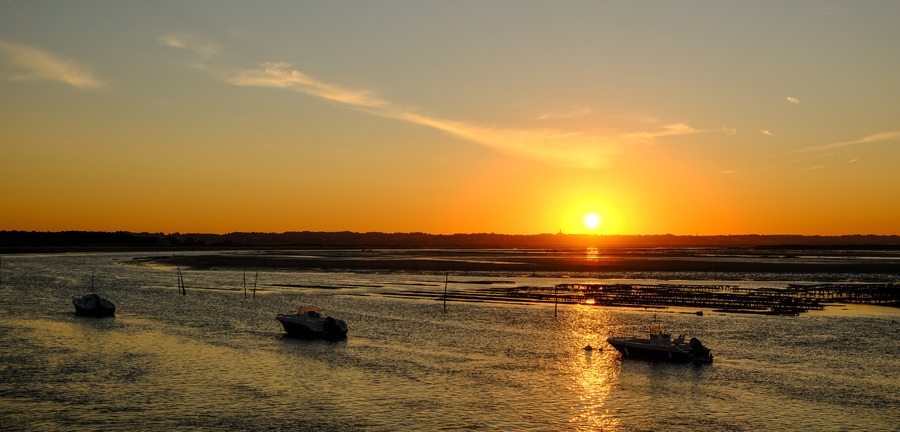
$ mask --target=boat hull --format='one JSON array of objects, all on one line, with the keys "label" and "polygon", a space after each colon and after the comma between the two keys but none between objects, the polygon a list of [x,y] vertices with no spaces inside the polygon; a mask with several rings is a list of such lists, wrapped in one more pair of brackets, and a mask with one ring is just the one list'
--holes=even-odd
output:
[{"label": "boat hull", "polygon": [[73,298],[73,304],[75,308],[76,315],[82,316],[99,317],[115,316],[116,306],[111,302],[105,299],[88,295],[81,298]]},{"label": "boat hull", "polygon": [[653,361],[680,363],[685,363],[689,362],[698,363],[707,363],[712,361],[712,356],[709,354],[709,350],[700,345],[701,349],[696,350],[689,344],[680,343],[662,344],[658,344],[646,339],[612,337],[606,341],[624,356],[623,357]]},{"label": "boat hull", "polygon": [[345,321],[327,317],[320,317],[312,318],[305,315],[297,314],[299,315],[278,315],[276,318],[282,325],[288,336],[297,338],[306,339],[340,340],[346,338],[348,330]]}]

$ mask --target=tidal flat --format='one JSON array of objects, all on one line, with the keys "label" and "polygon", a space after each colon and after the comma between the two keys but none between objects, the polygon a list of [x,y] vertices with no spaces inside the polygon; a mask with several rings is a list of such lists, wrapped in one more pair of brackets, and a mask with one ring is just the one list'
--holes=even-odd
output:
[{"label": "tidal flat", "polygon": [[[850,271],[755,272],[732,270],[593,270],[580,272],[552,266],[512,268],[506,266],[604,259],[602,251],[563,251],[475,250],[450,251],[360,250],[240,251],[171,252],[30,254],[4,256],[0,270],[0,292],[8,301],[0,303],[0,411],[4,430],[313,430],[324,431],[465,430],[751,431],[756,430],[891,431],[900,423],[900,308],[838,303],[795,316],[736,314],[677,307],[609,307],[598,305],[452,299],[442,302],[443,293],[524,288],[550,290],[560,283],[598,283],[735,285],[747,289],[778,289],[799,283],[888,283],[897,280],[897,273]],[[715,356],[714,363],[700,367],[624,359],[604,342],[611,335],[644,334],[654,320],[673,333],[699,337]],[[335,342],[288,339],[275,317],[304,304],[319,306],[323,312],[348,322],[347,340]],[[71,300],[92,289],[117,304],[115,318],[76,317]],[[856,262],[865,258],[804,255],[784,258],[768,255],[748,258],[758,261]],[[671,253],[650,252],[641,260],[672,259]],[[716,255],[718,261],[747,261],[748,257]],[[392,269],[394,259],[414,267]],[[681,261],[704,259],[693,252]],[[181,272],[185,287],[184,296],[177,283]]]}]

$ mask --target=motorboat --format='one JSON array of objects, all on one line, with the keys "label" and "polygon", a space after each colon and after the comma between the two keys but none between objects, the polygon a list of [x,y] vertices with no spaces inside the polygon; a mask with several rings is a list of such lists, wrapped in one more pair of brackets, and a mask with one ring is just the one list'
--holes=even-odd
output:
[{"label": "motorboat", "polygon": [[116,306],[108,300],[101,297],[95,293],[88,293],[79,298],[73,298],[73,302],[76,311],[76,315],[97,317],[114,316],[115,314]]},{"label": "motorboat", "polygon": [[681,335],[673,340],[661,324],[651,324],[648,338],[630,337],[610,337],[606,341],[625,357],[656,361],[661,361],[681,363],[692,362],[696,364],[711,363],[713,358],[709,348],[705,347],[697,338],[692,338],[685,343],[685,336]]},{"label": "motorboat", "polygon": [[306,339],[316,339],[337,340],[344,339],[348,331],[346,323],[342,320],[327,316],[322,315],[319,308],[314,306],[301,306],[296,314],[279,314],[275,317],[283,326],[288,336]]}]

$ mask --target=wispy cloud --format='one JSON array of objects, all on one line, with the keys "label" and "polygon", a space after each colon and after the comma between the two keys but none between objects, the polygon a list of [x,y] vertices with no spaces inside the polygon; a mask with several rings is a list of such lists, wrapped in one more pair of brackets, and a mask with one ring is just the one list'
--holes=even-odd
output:
[{"label": "wispy cloud", "polygon": [[272,87],[288,89],[353,106],[360,107],[377,107],[387,105],[382,101],[378,99],[369,91],[356,91],[345,89],[339,86],[318,81],[296,70],[292,70],[289,63],[264,63],[260,69],[241,71],[233,75],[224,77],[225,80],[231,84],[239,86]]},{"label": "wispy cloud", "polygon": [[582,117],[590,114],[592,111],[590,107],[583,106],[580,106],[569,109],[560,111],[556,111],[543,114],[537,117],[536,120],[570,119]]},{"label": "wispy cloud", "polygon": [[[667,136],[709,132],[729,132],[725,129],[699,130],[684,124],[669,124],[658,130],[609,136],[545,128],[527,129],[492,127],[428,116],[379,98],[373,91],[352,89],[319,80],[293,68],[292,64],[281,62],[266,62],[257,68],[241,70],[219,70],[213,73],[221,80],[235,86],[277,88],[313,96],[374,115],[398,120],[433,128],[504,153],[552,164],[576,168],[597,168],[607,165],[613,155],[619,153],[628,145],[651,142],[655,139]],[[568,118],[589,114],[589,108],[579,107],[571,110],[545,114],[541,119]],[[172,36],[163,39],[168,46],[198,51],[181,38]]]},{"label": "wispy cloud", "polygon": [[881,132],[870,135],[857,140],[837,142],[818,146],[810,146],[788,152],[789,154],[827,150],[844,147],[853,146],[870,143],[886,141],[895,141],[900,140],[900,131],[888,131],[886,132]]},{"label": "wispy cloud", "polygon": [[598,168],[606,165],[612,155],[618,153],[621,142],[600,136],[568,132],[551,129],[516,129],[485,127],[409,113],[384,111],[384,115],[431,127],[508,154],[557,165],[581,168]]},{"label": "wispy cloud", "polygon": [[758,129],[760,130],[758,131],[767,136],[771,136],[772,134],[770,130]]},{"label": "wispy cloud", "polygon": [[733,134],[737,131],[733,129],[723,127],[714,129],[697,129],[685,124],[679,123],[665,125],[660,129],[653,131],[645,131],[623,134],[622,139],[648,142],[660,138],[670,136],[717,132],[722,133]]},{"label": "wispy cloud", "polygon": [[191,51],[206,59],[216,56],[221,52],[221,48],[219,44],[206,38],[186,33],[172,33],[161,36],[159,39],[161,43],[167,46]]},{"label": "wispy cloud", "polygon": [[667,136],[714,132],[734,132],[723,128],[711,130],[699,130],[685,124],[669,124],[658,130],[631,133],[615,136],[606,136],[551,129],[519,129],[483,126],[418,114],[406,108],[397,106],[379,98],[369,90],[351,90],[341,86],[320,81],[292,68],[289,63],[264,63],[260,68],[233,72],[220,77],[231,85],[278,88],[295,91],[339,103],[349,108],[362,110],[378,116],[396,119],[433,128],[505,153],[562,166],[586,168],[597,168],[607,164],[611,156],[622,151],[623,147],[637,143],[645,143]]},{"label": "wispy cloud", "polygon": [[791,96],[787,97],[786,96],[786,100],[790,102],[795,104],[799,104],[800,102],[799,98],[795,97],[789,97]]},{"label": "wispy cloud", "polygon": [[49,52],[16,43],[0,40],[0,52],[5,56],[8,63],[24,70],[21,74],[9,77],[8,79],[25,81],[34,80],[49,80],[60,81],[78,88],[97,88],[102,87],[102,83],[93,76],[90,68],[70,60],[64,60]]}]

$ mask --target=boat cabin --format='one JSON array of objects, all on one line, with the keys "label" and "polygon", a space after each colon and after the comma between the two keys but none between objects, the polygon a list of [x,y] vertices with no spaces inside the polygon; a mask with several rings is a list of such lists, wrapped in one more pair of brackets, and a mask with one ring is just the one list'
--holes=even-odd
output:
[{"label": "boat cabin", "polygon": [[311,317],[319,317],[320,315],[320,310],[318,307],[312,306],[301,306],[298,310],[298,314],[305,314]]}]

